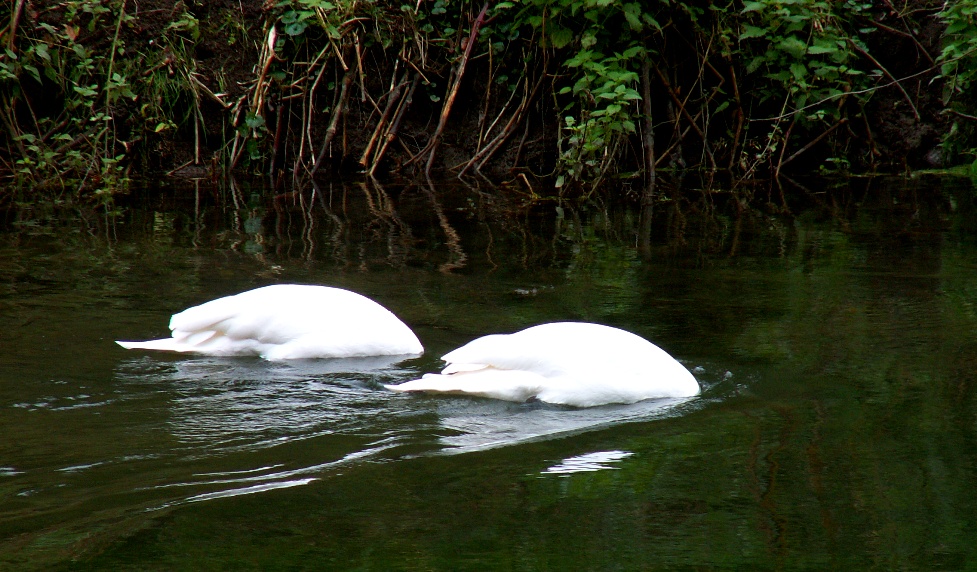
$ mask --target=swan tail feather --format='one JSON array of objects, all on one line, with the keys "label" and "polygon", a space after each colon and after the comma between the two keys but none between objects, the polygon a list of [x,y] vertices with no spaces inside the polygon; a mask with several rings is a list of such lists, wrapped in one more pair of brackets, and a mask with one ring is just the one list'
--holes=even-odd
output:
[{"label": "swan tail feather", "polygon": [[526,401],[536,396],[543,388],[544,380],[532,373],[520,371],[502,370],[488,368],[474,371],[449,374],[426,374],[422,378],[395,385],[384,385],[388,389],[399,392],[424,392],[472,395],[519,402]]},{"label": "swan tail feather", "polygon": [[117,344],[126,349],[135,349],[165,351],[182,352],[194,351],[194,347],[173,338],[165,338],[161,339],[144,341],[116,341]]}]

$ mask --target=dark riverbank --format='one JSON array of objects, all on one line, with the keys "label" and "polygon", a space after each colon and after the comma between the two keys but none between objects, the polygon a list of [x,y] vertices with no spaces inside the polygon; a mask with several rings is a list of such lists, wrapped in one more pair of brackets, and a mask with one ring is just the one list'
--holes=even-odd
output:
[{"label": "dark riverbank", "polygon": [[968,3],[909,2],[902,8],[808,0],[781,5],[758,2],[649,4],[568,0],[519,4],[346,2],[321,0],[180,2],[109,0],[37,3],[18,0],[7,6],[6,54],[0,58],[3,168],[9,178],[33,187],[77,189],[82,196],[112,195],[133,176],[164,174],[223,177],[226,173],[255,174],[295,183],[326,172],[367,172],[381,178],[421,173],[487,177],[497,185],[551,189],[542,194],[590,194],[597,188],[650,196],[661,173],[691,170],[722,173],[730,181],[831,172],[902,172],[969,161],[974,142],[969,77],[973,64]]}]

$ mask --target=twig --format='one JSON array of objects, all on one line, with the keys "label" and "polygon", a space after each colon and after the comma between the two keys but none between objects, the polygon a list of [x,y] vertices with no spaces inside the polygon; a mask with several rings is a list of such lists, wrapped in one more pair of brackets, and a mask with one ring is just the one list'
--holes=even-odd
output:
[{"label": "twig", "polygon": [[277,38],[277,32],[276,28],[273,24],[268,31],[266,44],[262,50],[262,54],[266,56],[262,68],[255,86],[255,92],[251,107],[252,111],[258,116],[262,115],[261,110],[264,100],[264,94],[267,89],[268,85],[265,80],[272,64],[276,57],[274,50],[275,42]]},{"label": "twig", "polygon": [[848,44],[864,57],[869,60],[881,71],[894,82],[894,84],[903,95],[905,99],[909,104],[917,121],[921,119],[919,112],[912,100],[901,84],[879,61],[866,51],[857,45],[853,40],[849,39]]},{"label": "twig", "polygon": [[795,115],[783,136],[780,147],[780,151],[777,164],[774,170],[774,175],[775,179],[779,175],[781,168],[784,163],[784,159],[783,158],[786,151],[793,128],[797,123],[797,119]]},{"label": "twig", "polygon": [[426,146],[406,163],[410,164],[419,160],[427,154],[427,160],[425,170],[425,174],[429,176],[441,135],[445,129],[449,115],[458,92],[472,49],[477,42],[479,30],[484,23],[489,5],[486,1],[472,25],[467,44],[459,62],[458,66],[440,114],[439,123],[434,133]]},{"label": "twig", "polygon": [[410,71],[405,71],[404,77],[398,82],[396,77],[393,78],[396,83],[389,95],[383,112],[360,158],[359,164],[364,167],[368,165],[370,157],[377,142],[381,134],[386,127],[397,103],[399,103],[400,97],[403,87],[407,85],[407,75]]},{"label": "twig", "polygon": [[643,120],[643,133],[644,159],[646,174],[646,185],[642,197],[642,205],[653,203],[656,184],[655,156],[651,93],[651,66],[648,55],[643,58],[641,71]]},{"label": "twig", "polygon": [[283,112],[284,104],[279,96],[277,103],[274,107],[275,113],[275,128],[269,168],[269,176],[273,178],[277,174],[283,155]]},{"label": "twig", "polygon": [[949,108],[948,112],[956,116],[973,121],[977,121],[977,116],[972,115],[963,113]]},{"label": "twig", "polygon": [[171,52],[167,51],[164,60],[157,64],[141,72],[141,77],[148,77],[163,67],[167,67],[171,65],[175,62],[175,58]]},{"label": "twig", "polygon": [[339,118],[342,114],[344,107],[349,95],[349,87],[353,80],[353,75],[356,70],[351,68],[347,70],[344,75],[338,100],[322,143],[318,157],[312,167],[311,172],[314,175],[318,170],[323,160],[331,142],[334,137],[337,130]]},{"label": "twig", "polygon": [[678,107],[679,111],[686,119],[702,141],[708,157],[714,170],[716,167],[713,155],[709,149],[707,138],[705,134],[696,123],[696,119],[692,117],[686,108],[683,102],[678,96],[670,84],[666,76],[657,65],[654,65],[655,70],[673,101]]},{"label": "twig", "polygon": [[737,156],[737,151],[745,119],[743,109],[741,97],[734,65],[730,62],[729,66],[734,95],[734,99],[736,106],[736,127],[730,150],[730,156],[729,169],[732,170]]},{"label": "twig", "polygon": [[866,134],[870,147],[869,156],[870,154],[870,163],[874,169],[876,163],[875,159],[880,153],[877,148],[868,118],[867,114],[863,112],[861,115],[865,128]]},{"label": "twig", "polygon": [[410,89],[404,98],[402,98],[391,124],[384,138],[384,142],[378,150],[372,159],[369,173],[372,177],[376,169],[390,144],[396,137],[403,119],[404,115],[412,100],[415,91],[420,82],[421,73],[415,73]]},{"label": "twig", "polygon": [[[751,120],[754,122],[778,121],[803,112],[816,107],[826,102],[842,97],[854,96],[877,91],[900,83],[901,82],[931,73],[937,70],[938,65],[934,65],[922,70],[898,79],[894,79],[887,83],[859,90],[848,91],[830,95],[824,98],[789,112],[784,110],[779,115],[765,118],[755,118]],[[965,58],[970,57],[977,53],[977,48],[966,52],[957,57],[944,61],[939,65],[944,65],[957,62]]]},{"label": "twig", "polygon": [[220,95],[216,94],[212,91],[195,76],[199,75],[195,72],[191,72],[186,75],[194,84],[198,88],[209,98],[225,109],[229,109],[230,105],[222,99]]},{"label": "twig", "polygon": [[11,52],[16,54],[16,35],[20,17],[22,13],[23,7],[25,0],[17,0],[12,13],[8,30],[7,49]]},{"label": "twig", "polygon": [[529,86],[528,75],[525,80],[522,100],[511,116],[501,132],[474,155],[464,166],[458,176],[461,177],[473,164],[479,173],[483,167],[513,133],[538,93],[545,76],[541,75],[530,91]]},{"label": "twig", "polygon": [[[811,141],[806,145],[781,162],[778,166],[775,175],[779,176],[780,170],[783,166],[789,163],[821,141],[839,127],[847,123],[847,118],[841,118],[834,124]],[[786,139],[785,137],[784,146],[786,149]]]},{"label": "twig", "polygon": [[901,36],[910,38],[912,42],[916,45],[918,50],[922,53],[931,65],[935,63],[935,61],[923,44],[919,41],[915,35],[909,32],[896,29],[885,25],[877,21],[872,21],[871,24],[880,29]]}]

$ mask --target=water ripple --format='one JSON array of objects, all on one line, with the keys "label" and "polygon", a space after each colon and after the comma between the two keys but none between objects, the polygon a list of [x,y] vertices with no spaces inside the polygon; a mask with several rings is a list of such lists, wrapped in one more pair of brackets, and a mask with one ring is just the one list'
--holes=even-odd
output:
[{"label": "water ripple", "polygon": [[[255,359],[183,357],[161,363],[149,358],[137,358],[120,365],[116,378],[134,394],[147,393],[157,395],[158,426],[170,440],[169,458],[199,468],[188,478],[172,472],[155,481],[136,484],[136,490],[189,491],[174,498],[159,498],[158,508],[305,485],[323,478],[350,464],[472,452],[564,437],[619,425],[684,415],[730,392],[734,387],[718,367],[698,368],[697,375],[703,383],[703,394],[694,398],[648,400],[633,404],[582,408],[556,406],[539,402],[517,403],[461,396],[425,396],[396,394],[383,389],[381,384],[412,378],[421,373],[411,362],[399,363],[393,358],[274,363]],[[544,471],[547,475],[606,469],[631,453],[614,450],[573,457]],[[78,471],[98,467],[98,461],[62,470]]]}]

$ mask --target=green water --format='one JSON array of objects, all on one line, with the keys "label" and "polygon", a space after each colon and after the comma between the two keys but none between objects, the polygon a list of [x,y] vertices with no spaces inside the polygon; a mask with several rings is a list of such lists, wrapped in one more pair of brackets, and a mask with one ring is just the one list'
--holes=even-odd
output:
[{"label": "green water", "polygon": [[[789,208],[737,209],[727,197],[696,194],[657,206],[648,234],[640,212],[624,208],[543,205],[527,209],[476,190],[329,186],[263,201],[253,192],[175,190],[133,201],[113,217],[96,210],[7,212],[0,243],[0,570],[335,570],[975,569],[977,560],[977,196],[968,181],[860,181],[806,194]],[[380,386],[438,369],[438,356],[475,337],[555,320],[590,320],[629,329],[658,343],[694,371],[704,392],[692,400],[577,409],[476,399],[393,394]],[[318,283],[354,289],[383,303],[414,328],[428,352],[415,360],[281,363],[127,352],[112,341],[163,336],[170,313],[217,296],[276,282]]]}]

